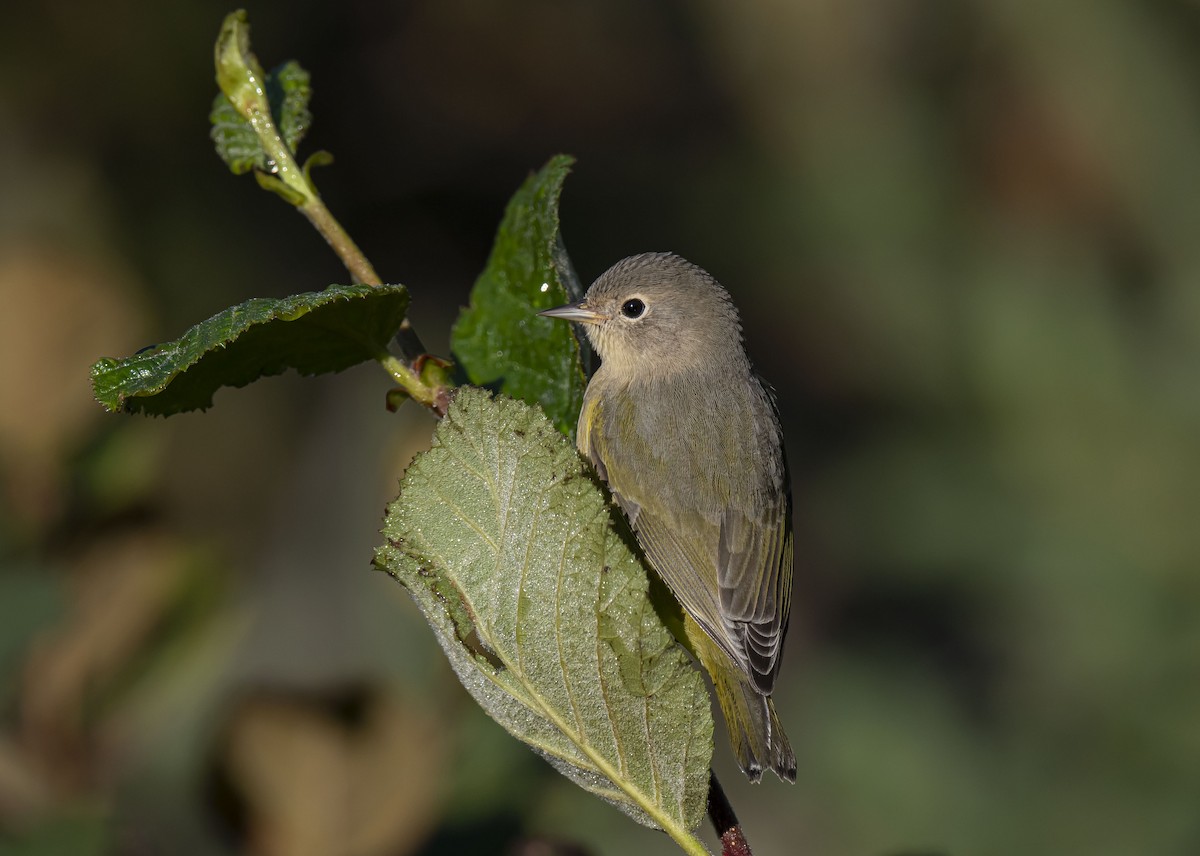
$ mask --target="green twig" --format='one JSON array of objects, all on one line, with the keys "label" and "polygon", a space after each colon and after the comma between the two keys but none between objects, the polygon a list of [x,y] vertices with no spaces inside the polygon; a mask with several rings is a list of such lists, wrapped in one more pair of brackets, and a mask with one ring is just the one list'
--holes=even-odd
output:
[{"label": "green twig", "polygon": [[[417,360],[414,368],[396,356],[389,353],[384,353],[375,357],[380,364],[396,381],[405,394],[431,410],[439,417],[444,416],[448,408],[451,388],[445,378],[445,369],[449,364],[436,358],[427,357]],[[438,363],[439,380],[430,380],[429,364]]]},{"label": "green twig", "polygon": [[[274,122],[265,86],[267,76],[250,48],[248,19],[245,10],[238,10],[226,16],[217,39],[214,53],[217,83],[237,112],[252,126],[267,157],[270,172],[255,172],[259,185],[276,193],[301,211],[335,252],[356,282],[376,286],[383,282],[365,255],[325,205],[309,175],[309,167],[316,163],[327,163],[330,159],[326,153],[316,153],[302,169]],[[428,386],[421,363],[430,358],[407,319],[403,319],[395,338],[408,364],[389,353],[377,359],[399,384],[407,395],[443,416],[449,392],[446,372],[429,379],[439,381],[437,386]]]},{"label": "green twig", "polygon": [[[237,10],[225,18],[216,43],[214,54],[217,84],[236,110],[253,128],[267,157],[269,174],[260,175],[260,184],[282,196],[298,208],[312,223],[335,251],[356,281],[371,285],[380,285],[381,279],[363,253],[325,206],[306,169],[300,167],[275,123],[266,90],[266,75],[250,48],[248,19],[245,10]],[[327,162],[327,156],[317,160]]]},{"label": "green twig", "polygon": [[304,180],[311,192],[299,209],[322,235],[342,261],[355,280],[368,285],[379,285],[382,281],[366,257],[341,225],[333,216],[321,199],[311,181],[305,175]]}]

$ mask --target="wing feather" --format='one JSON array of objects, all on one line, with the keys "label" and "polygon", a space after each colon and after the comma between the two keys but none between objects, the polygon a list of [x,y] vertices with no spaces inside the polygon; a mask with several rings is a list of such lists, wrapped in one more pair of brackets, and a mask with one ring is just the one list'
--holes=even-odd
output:
[{"label": "wing feather", "polygon": [[[763,695],[773,691],[790,604],[792,568],[791,499],[778,425],[768,393],[754,380],[744,407],[735,409],[743,424],[715,424],[711,417],[719,404],[727,411],[730,403],[704,399],[712,392],[702,384],[672,389],[676,396],[692,395],[691,405],[658,412],[653,420],[624,389],[609,387],[598,374],[589,385],[576,438],[581,452],[590,459],[624,511],[650,563],[695,622],[733,659]],[[744,471],[714,471],[714,460],[748,461]],[[639,401],[654,403],[656,397],[643,393]],[[690,445],[676,442],[681,435],[694,439]]]}]

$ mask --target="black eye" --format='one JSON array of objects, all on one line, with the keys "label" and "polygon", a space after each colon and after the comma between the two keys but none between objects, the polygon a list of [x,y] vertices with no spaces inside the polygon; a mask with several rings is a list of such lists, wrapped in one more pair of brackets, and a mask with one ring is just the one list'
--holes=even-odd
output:
[{"label": "black eye", "polygon": [[641,299],[633,298],[624,302],[621,307],[621,312],[626,318],[635,319],[641,316],[645,310],[645,304]]}]

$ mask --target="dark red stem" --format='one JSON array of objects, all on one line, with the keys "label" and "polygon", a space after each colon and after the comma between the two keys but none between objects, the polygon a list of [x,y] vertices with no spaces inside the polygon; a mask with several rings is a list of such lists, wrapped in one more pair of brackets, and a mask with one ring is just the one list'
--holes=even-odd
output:
[{"label": "dark red stem", "polygon": [[752,856],[752,852],[746,840],[736,816],[715,774],[710,771],[710,786],[707,803],[709,817],[722,843],[722,856]]}]

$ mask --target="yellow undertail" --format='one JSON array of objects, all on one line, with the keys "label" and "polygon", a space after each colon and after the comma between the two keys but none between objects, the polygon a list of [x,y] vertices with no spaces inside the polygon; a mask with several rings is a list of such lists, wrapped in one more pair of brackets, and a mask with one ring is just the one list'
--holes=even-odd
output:
[{"label": "yellow undertail", "polygon": [[789,741],[778,719],[771,697],[758,692],[749,679],[720,647],[689,617],[685,617],[685,631],[689,646],[711,677],[737,759],[742,770],[752,782],[760,782],[764,769],[771,769],[783,780],[794,783],[796,778],[796,761]]}]

